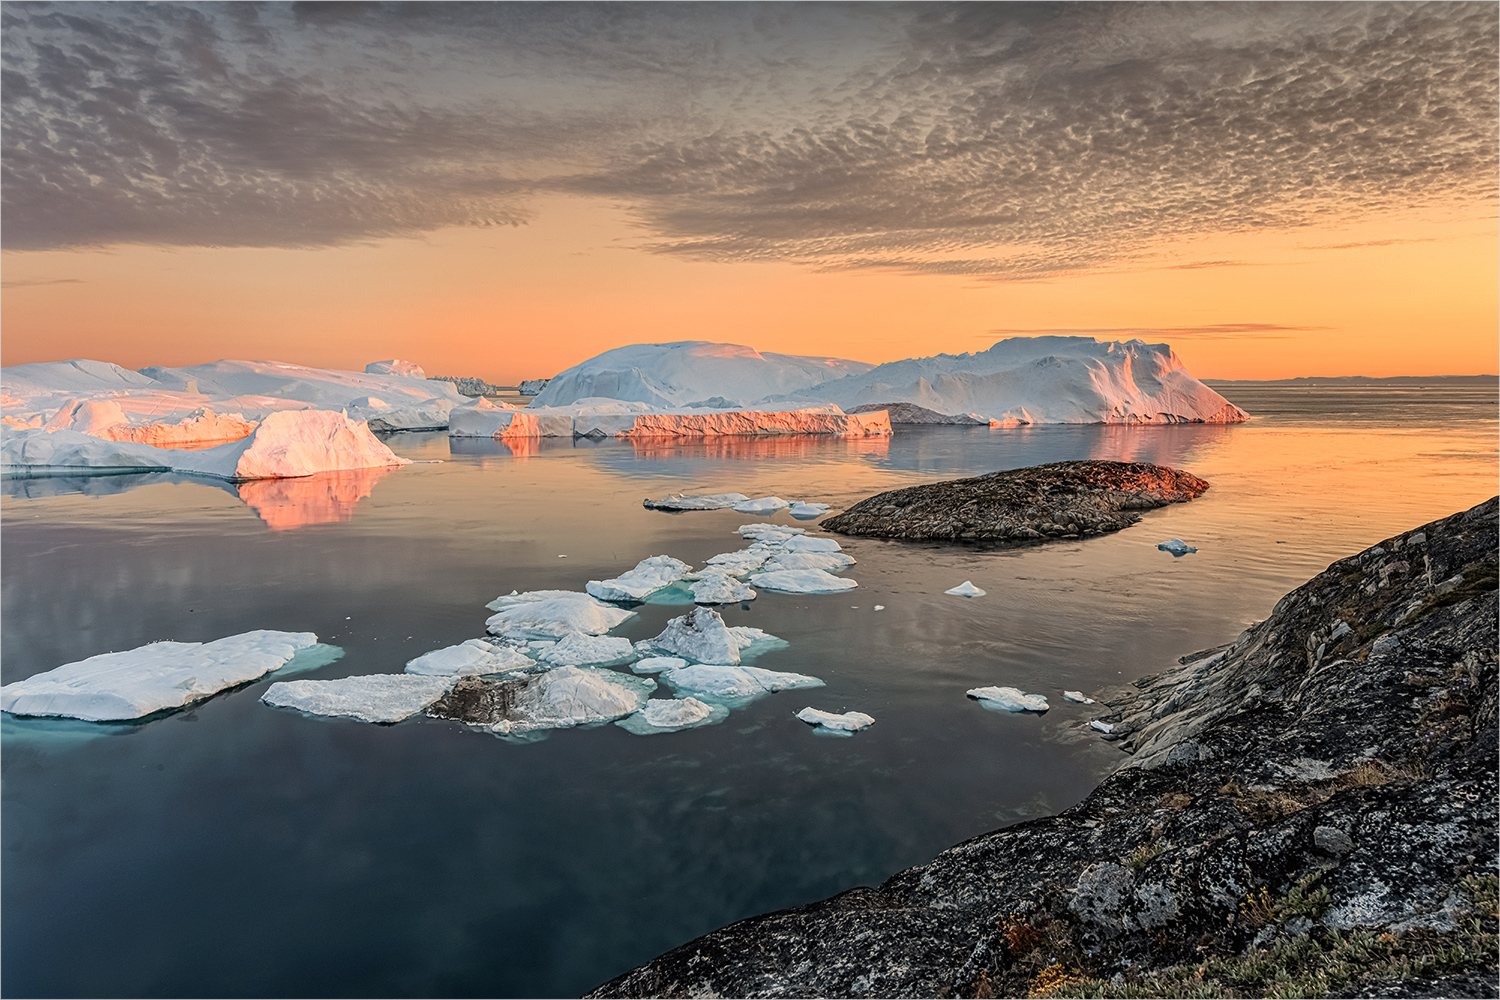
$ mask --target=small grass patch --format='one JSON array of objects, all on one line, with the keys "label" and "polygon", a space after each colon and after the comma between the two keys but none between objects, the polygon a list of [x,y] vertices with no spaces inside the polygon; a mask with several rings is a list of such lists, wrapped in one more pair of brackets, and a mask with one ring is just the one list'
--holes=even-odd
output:
[{"label": "small grass patch", "polygon": [[1128,855],[1121,860],[1134,872],[1140,872],[1153,860],[1161,855],[1165,848],[1159,843],[1140,844]]}]

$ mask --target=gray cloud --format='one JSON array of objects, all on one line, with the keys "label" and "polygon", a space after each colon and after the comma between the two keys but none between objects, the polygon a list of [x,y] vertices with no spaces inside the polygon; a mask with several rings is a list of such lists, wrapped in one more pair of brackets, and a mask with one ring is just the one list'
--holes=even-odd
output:
[{"label": "gray cloud", "polygon": [[798,260],[823,269],[891,269],[1020,281],[1124,267],[1235,266],[1236,261],[1169,262],[1158,248],[1177,237],[1292,226],[1444,199],[1495,199],[1498,17],[1494,4],[1050,5],[459,4],[123,5],[7,3],[4,10],[3,242],[10,250],[127,242],[199,245],[321,245],[456,225],[523,224],[529,195],[542,190],[610,196],[632,207],[646,250],[709,260]]}]

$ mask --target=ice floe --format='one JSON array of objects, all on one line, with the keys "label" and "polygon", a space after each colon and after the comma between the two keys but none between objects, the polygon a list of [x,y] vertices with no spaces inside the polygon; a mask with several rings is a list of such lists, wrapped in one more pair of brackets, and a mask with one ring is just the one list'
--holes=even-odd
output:
[{"label": "ice floe", "polygon": [[62,716],[89,721],[129,720],[194,703],[224,690],[256,679],[287,664],[300,651],[318,644],[315,633],[257,630],[208,642],[158,642],[126,651],[106,653],[64,665],[0,687],[0,709],[21,716]]},{"label": "ice floe", "polygon": [[652,593],[686,577],[692,570],[690,565],[670,556],[658,555],[642,560],[636,567],[619,577],[602,581],[589,581],[585,588],[589,594],[602,600],[617,601],[640,601]]},{"label": "ice floe", "polygon": [[639,659],[631,664],[631,669],[638,674],[657,673],[667,670],[688,665],[688,661],[680,657],[666,657],[655,656]]},{"label": "ice floe", "polygon": [[851,590],[859,585],[853,580],[834,576],[826,571],[817,569],[783,570],[751,574],[750,583],[763,589],[787,593],[833,593]]},{"label": "ice floe", "polygon": [[732,509],[740,513],[767,514],[788,508],[792,505],[787,501],[775,496],[770,496],[742,501],[733,505]]},{"label": "ice floe", "polygon": [[984,708],[1013,712],[1023,712],[1044,713],[1050,708],[1044,695],[1027,694],[1014,687],[982,687],[968,690],[966,696],[978,700]]},{"label": "ice floe", "polygon": [[971,597],[984,596],[987,592],[981,588],[977,587],[970,581],[966,580],[961,584],[943,592],[949,595]]},{"label": "ice floe", "polygon": [[742,665],[714,664],[691,664],[662,672],[661,678],[678,696],[689,696],[728,707],[737,707],[767,694],[783,690],[822,687],[825,683],[819,678],[795,673],[774,671]]},{"label": "ice floe", "polygon": [[781,551],[777,546],[758,544],[746,549],[715,555],[709,559],[704,570],[699,575],[712,572],[722,572],[732,576],[742,576],[761,566]]},{"label": "ice floe", "polygon": [[489,610],[498,611],[524,604],[550,600],[577,600],[586,602],[590,601],[590,595],[579,591],[557,590],[544,590],[521,592],[513,590],[511,593],[497,597],[486,605]]},{"label": "ice floe", "polygon": [[589,595],[571,592],[560,592],[553,596],[510,604],[487,619],[486,626],[490,634],[513,640],[561,639],[570,633],[579,632],[591,635],[602,635],[634,616],[635,612],[599,601]]},{"label": "ice floe", "polygon": [[757,597],[756,592],[747,585],[733,577],[727,568],[715,572],[710,569],[699,573],[699,579],[691,584],[690,590],[695,603],[704,604],[727,604],[753,600]]},{"label": "ice floe", "polygon": [[711,510],[732,508],[735,504],[748,500],[747,495],[736,493],[704,495],[676,495],[670,494],[659,500],[645,499],[642,505],[648,509],[671,511]]},{"label": "ice floe", "polygon": [[834,538],[808,536],[803,533],[784,539],[783,546],[786,551],[798,553],[818,552],[823,553],[841,551],[841,545]]},{"label": "ice floe", "polygon": [[1166,551],[1172,554],[1174,558],[1183,556],[1190,553],[1194,553],[1198,551],[1196,547],[1188,545],[1180,539],[1175,538],[1160,543],[1156,546],[1158,550]]},{"label": "ice floe", "polygon": [[339,679],[282,681],[272,684],[260,700],[271,706],[295,709],[312,715],[345,717],[371,723],[395,723],[421,712],[447,693],[457,680],[456,676],[427,676],[412,673],[351,676]]},{"label": "ice floe", "polygon": [[643,709],[635,714],[616,721],[617,725],[636,735],[650,735],[673,732],[718,723],[728,716],[729,709],[721,705],[710,705],[691,697],[677,699],[653,699],[648,701]]},{"label": "ice floe", "polygon": [[1092,729],[1106,735],[1113,734],[1115,727],[1113,724],[1107,723],[1100,720],[1092,720],[1090,725]]},{"label": "ice floe", "polygon": [[572,633],[560,639],[557,643],[540,653],[538,659],[549,664],[579,666],[585,665],[608,666],[623,664],[637,658],[631,640],[621,637]]},{"label": "ice floe", "polygon": [[780,544],[795,536],[806,534],[806,529],[785,525],[766,523],[741,525],[736,532],[746,539],[768,543]]},{"label": "ice floe", "polygon": [[1065,690],[1063,693],[1066,700],[1073,702],[1084,704],[1094,704],[1096,700],[1086,696],[1082,692],[1078,691]]},{"label": "ice floe", "polygon": [[638,648],[645,654],[658,653],[673,654],[697,663],[739,664],[742,644],[725,623],[720,614],[706,607],[696,607],[685,615],[669,620],[665,629],[659,634],[638,644]]},{"label": "ice floe", "polygon": [[823,570],[827,572],[836,572],[847,568],[857,563],[853,557],[841,552],[782,552],[764,564],[764,570],[768,572],[790,570]]},{"label": "ice floe", "polygon": [[803,520],[816,519],[831,510],[831,505],[823,503],[795,502],[790,505],[788,512],[792,517]]},{"label": "ice floe", "polygon": [[561,666],[548,672],[509,680],[460,679],[451,692],[431,706],[429,714],[439,718],[455,719],[504,735],[518,735],[536,731],[599,724],[630,715],[643,708],[656,685],[655,680],[597,667]]},{"label": "ice floe", "polygon": [[874,718],[868,714],[852,711],[836,714],[807,707],[796,713],[796,718],[808,724],[827,729],[853,733],[873,725]]},{"label": "ice floe", "polygon": [[492,674],[533,667],[534,660],[514,648],[488,642],[482,639],[472,639],[460,644],[428,652],[409,661],[404,669],[408,673],[427,676],[453,676],[473,674]]}]

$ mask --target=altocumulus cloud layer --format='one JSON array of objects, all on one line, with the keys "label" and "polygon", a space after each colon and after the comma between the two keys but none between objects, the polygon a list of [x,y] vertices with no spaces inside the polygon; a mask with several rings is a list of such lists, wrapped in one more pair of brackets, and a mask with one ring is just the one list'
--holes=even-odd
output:
[{"label": "altocumulus cloud layer", "polygon": [[3,240],[9,250],[129,243],[224,246],[317,246],[456,225],[524,224],[532,195],[558,191],[608,196],[631,206],[651,250],[708,259],[792,259],[823,266],[1018,277],[1107,267],[1145,258],[1172,237],[1302,225],[1335,216],[1441,202],[1494,200],[1497,156],[1497,8],[1492,4],[1053,5],[421,4],[191,5],[6,3],[4,10]]}]

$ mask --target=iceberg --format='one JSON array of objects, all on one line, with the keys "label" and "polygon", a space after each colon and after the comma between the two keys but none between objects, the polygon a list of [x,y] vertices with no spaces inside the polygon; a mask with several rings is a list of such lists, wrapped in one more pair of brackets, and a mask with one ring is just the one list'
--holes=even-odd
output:
[{"label": "iceberg", "polygon": [[676,655],[697,663],[739,664],[741,643],[717,612],[705,607],[696,607],[684,615],[670,620],[664,630],[657,636],[639,643],[637,648],[646,654],[661,653]]},{"label": "iceberg", "polygon": [[803,570],[823,570],[829,572],[836,572],[847,568],[857,563],[854,558],[842,552],[783,552],[764,564],[765,571]]},{"label": "iceberg", "polygon": [[710,573],[724,573],[734,577],[742,576],[760,567],[779,552],[779,547],[757,544],[750,548],[716,555],[708,560],[704,570],[699,572],[699,576]]},{"label": "iceberg", "polygon": [[371,362],[364,369],[366,373],[380,375],[393,375],[406,378],[427,379],[424,370],[413,362],[395,359]]},{"label": "iceberg", "polygon": [[498,611],[524,604],[550,600],[576,600],[588,603],[592,600],[589,594],[577,591],[547,590],[520,592],[514,590],[509,594],[500,596],[485,605],[489,610]]},{"label": "iceberg", "polygon": [[700,604],[728,604],[754,600],[757,596],[756,592],[745,584],[735,579],[726,568],[715,572],[706,570],[699,574],[699,579],[692,584],[690,588],[694,602]]},{"label": "iceberg", "polygon": [[670,556],[658,555],[642,560],[635,568],[616,578],[602,581],[589,581],[585,588],[587,593],[601,600],[614,601],[641,601],[650,594],[685,578],[692,570],[688,564]]},{"label": "iceberg", "polygon": [[457,680],[456,676],[425,676],[411,673],[352,676],[340,679],[282,681],[272,684],[260,700],[268,705],[299,710],[311,715],[346,717],[365,722],[388,724],[401,721],[424,710],[448,692]]},{"label": "iceberg", "polygon": [[730,493],[709,495],[669,495],[660,500],[643,499],[643,506],[648,509],[672,511],[709,510],[732,508],[736,504],[750,499],[743,494]]},{"label": "iceberg", "polygon": [[1188,545],[1180,539],[1175,538],[1168,541],[1158,543],[1157,549],[1171,553],[1176,559],[1190,553],[1194,553],[1198,551],[1196,547]]},{"label": "iceberg", "polygon": [[718,723],[728,716],[729,710],[721,705],[710,705],[691,697],[679,699],[651,699],[640,712],[619,720],[615,724],[636,735],[650,735],[673,732]]},{"label": "iceberg", "polygon": [[538,731],[604,723],[636,713],[643,708],[657,683],[652,679],[594,667],[561,666],[549,672],[514,679],[492,680],[471,677],[460,679],[453,689],[428,709],[428,714],[437,718],[452,719],[481,727],[500,735],[516,735]]},{"label": "iceberg", "polygon": [[662,672],[661,678],[678,696],[688,696],[733,708],[747,703],[765,695],[783,690],[821,687],[825,682],[812,676],[739,665],[715,664],[692,664]]},{"label": "iceberg", "polygon": [[737,533],[749,540],[771,544],[780,544],[795,536],[804,535],[807,529],[785,525],[763,523],[742,525],[737,529]]},{"label": "iceberg", "polygon": [[841,551],[841,546],[834,538],[808,536],[804,534],[786,538],[782,544],[787,552],[801,553],[828,553]]},{"label": "iceberg", "polygon": [[845,578],[836,577],[821,569],[783,570],[751,574],[750,583],[763,589],[788,593],[832,593],[850,590],[858,586],[856,581]]},{"label": "iceberg", "polygon": [[892,431],[884,413],[849,415],[833,404],[772,404],[758,408],[662,408],[643,403],[603,399],[589,399],[571,405],[545,406],[534,400],[530,407],[514,407],[481,399],[451,408],[448,431],[453,438],[476,437],[508,441],[541,438],[620,438],[639,441],[732,437],[771,437],[793,435],[834,435],[848,437],[887,437]]},{"label": "iceberg", "polygon": [[944,414],[909,403],[871,403],[852,408],[851,412],[861,413],[885,410],[891,423],[895,425],[944,425],[989,426],[991,421],[987,418],[975,413],[955,414]]},{"label": "iceberg", "polygon": [[762,514],[772,513],[792,506],[789,502],[774,496],[770,496],[757,499],[747,500],[734,504],[732,509],[739,513]]},{"label": "iceberg", "polygon": [[226,689],[252,681],[287,664],[301,650],[314,646],[318,641],[315,633],[257,630],[208,642],[158,642],[126,651],[101,654],[64,665],[0,687],[0,710],[23,716],[62,716],[89,721],[115,721],[141,718],[156,712],[184,707]]},{"label": "iceberg", "polygon": [[449,425],[450,414],[454,405],[451,400],[440,398],[405,404],[395,404],[373,396],[368,396],[352,400],[344,410],[350,418],[362,421],[373,431],[429,430],[446,429]]},{"label": "iceberg", "polygon": [[637,660],[631,664],[632,670],[638,674],[657,673],[667,670],[688,665],[688,660],[678,657],[647,657]]},{"label": "iceberg", "polygon": [[867,714],[851,711],[840,714],[830,713],[808,707],[796,713],[796,718],[806,723],[826,729],[853,733],[872,725],[875,720]]},{"label": "iceberg", "polygon": [[589,635],[575,632],[564,636],[554,645],[540,653],[538,659],[549,664],[576,666],[588,665],[597,666],[609,666],[623,664],[637,658],[631,640],[622,637]]},{"label": "iceberg", "polygon": [[1044,713],[1050,709],[1045,696],[1026,694],[1013,687],[983,687],[966,691],[967,696],[979,701],[984,708],[1000,711]]},{"label": "iceberg", "polygon": [[1065,699],[1069,701],[1084,704],[1094,704],[1096,700],[1086,696],[1080,691],[1065,690],[1063,694]]},{"label": "iceberg", "polygon": [[535,662],[515,648],[493,644],[481,639],[472,639],[460,644],[428,652],[409,661],[404,669],[408,673],[427,676],[454,676],[474,674],[493,674],[533,667]]},{"label": "iceberg", "polygon": [[803,520],[816,519],[831,510],[831,505],[823,503],[793,502],[787,511],[792,517]]},{"label": "iceberg", "polygon": [[966,580],[961,584],[943,592],[949,595],[971,597],[984,596],[987,592]]},{"label": "iceberg", "polygon": [[504,608],[486,620],[488,633],[512,640],[561,639],[571,633],[577,632],[593,635],[602,635],[632,617],[636,613],[597,600],[587,594],[563,593],[567,595],[517,603]]}]

